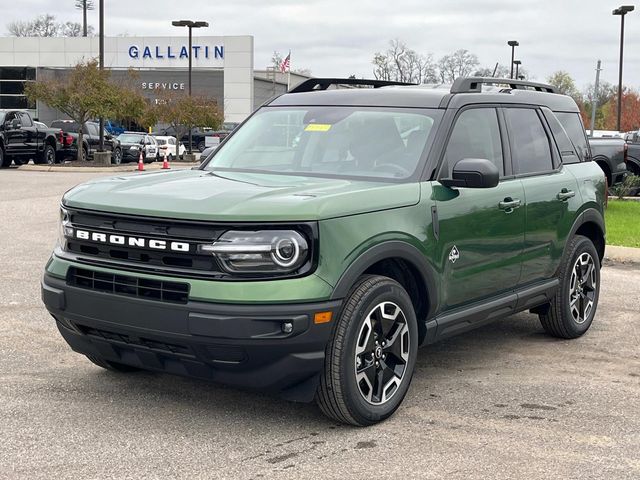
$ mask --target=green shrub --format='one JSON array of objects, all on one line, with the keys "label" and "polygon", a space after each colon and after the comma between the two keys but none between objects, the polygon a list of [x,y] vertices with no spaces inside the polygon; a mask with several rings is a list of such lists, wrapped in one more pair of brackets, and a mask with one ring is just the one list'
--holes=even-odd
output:
[{"label": "green shrub", "polygon": [[622,182],[609,188],[609,194],[616,197],[621,201],[625,196],[629,196],[632,191],[636,189],[640,188],[640,176],[629,174]]}]

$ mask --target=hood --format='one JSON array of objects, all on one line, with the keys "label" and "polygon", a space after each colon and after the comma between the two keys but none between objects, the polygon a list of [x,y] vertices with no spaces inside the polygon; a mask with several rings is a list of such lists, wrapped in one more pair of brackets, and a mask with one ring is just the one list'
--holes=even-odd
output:
[{"label": "hood", "polygon": [[413,205],[419,201],[420,189],[418,183],[393,184],[376,182],[296,176],[231,172],[210,172],[199,170],[181,170],[176,171],[129,175],[98,179],[75,187],[64,195],[63,203],[70,207],[129,214],[198,220],[223,221],[310,221]]}]

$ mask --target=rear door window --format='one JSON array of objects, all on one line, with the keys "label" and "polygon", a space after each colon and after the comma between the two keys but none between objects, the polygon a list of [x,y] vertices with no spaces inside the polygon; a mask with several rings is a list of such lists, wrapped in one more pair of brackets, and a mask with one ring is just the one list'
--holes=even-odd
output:
[{"label": "rear door window", "polygon": [[509,136],[514,173],[521,174],[541,173],[554,170],[552,153],[549,139],[537,111],[531,108],[504,108]]}]

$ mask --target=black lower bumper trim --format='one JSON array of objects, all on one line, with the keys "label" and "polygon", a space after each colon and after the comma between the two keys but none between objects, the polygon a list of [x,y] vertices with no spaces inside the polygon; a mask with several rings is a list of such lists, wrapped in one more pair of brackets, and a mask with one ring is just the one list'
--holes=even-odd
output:
[{"label": "black lower bumper trim", "polygon": [[313,313],[320,311],[332,311],[336,319],[341,302],[336,301],[307,304],[251,305],[217,304],[189,301],[185,305],[125,297],[98,291],[91,291],[68,285],[64,280],[45,275],[42,285],[42,298],[67,343],[77,352],[144,369],[196,377],[244,388],[257,389],[281,394],[285,398],[301,401],[311,401],[315,392],[316,380],[324,364],[324,351],[332,330],[332,323],[318,324],[313,323]]}]

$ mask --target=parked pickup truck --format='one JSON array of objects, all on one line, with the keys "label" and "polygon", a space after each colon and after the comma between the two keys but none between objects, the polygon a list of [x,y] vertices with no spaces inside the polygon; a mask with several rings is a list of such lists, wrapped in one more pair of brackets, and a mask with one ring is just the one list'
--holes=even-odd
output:
[{"label": "parked pickup truck", "polygon": [[627,158],[626,162],[627,166],[627,170],[636,175],[640,175],[640,131],[637,131],[630,134],[627,138]]},{"label": "parked pickup truck", "polygon": [[12,161],[19,166],[33,158],[36,163],[54,164],[62,147],[63,135],[60,129],[50,128],[42,128],[35,125],[33,120],[28,112],[16,110],[0,111],[0,167],[9,167]]},{"label": "parked pickup truck", "polygon": [[[277,394],[288,400],[315,401],[332,420],[362,426],[385,420],[399,407],[410,386],[419,348],[526,310],[538,316],[542,327],[551,336],[570,340],[586,333],[596,317],[600,288],[600,267],[605,251],[604,207],[606,184],[602,169],[578,152],[587,141],[583,128],[572,142],[557,117],[571,114],[582,129],[577,103],[548,85],[496,78],[458,78],[450,88],[430,89],[375,80],[311,79],[262,106],[197,168],[97,179],[66,192],[61,202],[59,242],[45,268],[41,296],[59,331],[71,348],[98,366],[118,373],[141,369],[185,375]],[[380,88],[327,89],[334,84],[361,84]],[[543,342],[554,352],[568,344]],[[481,86],[496,83],[504,87],[487,91]],[[467,387],[451,377],[452,389]],[[535,330],[528,321],[517,328]]]},{"label": "parked pickup truck", "polygon": [[[74,120],[56,120],[51,123],[52,128],[60,129],[72,139],[69,145],[65,145],[64,149],[60,153],[61,157],[77,159],[78,148],[79,126]],[[88,160],[92,158],[95,152],[99,151],[99,124],[94,122],[86,122],[83,129],[83,159]],[[112,153],[112,163],[116,164],[120,164],[122,160],[122,149],[119,141],[108,132],[104,131],[104,150]]]},{"label": "parked pickup truck", "polygon": [[624,179],[627,173],[627,145],[623,138],[610,138],[603,137],[599,138],[589,138],[589,143],[591,154],[591,158],[601,167],[605,174],[609,186],[621,183]]}]

